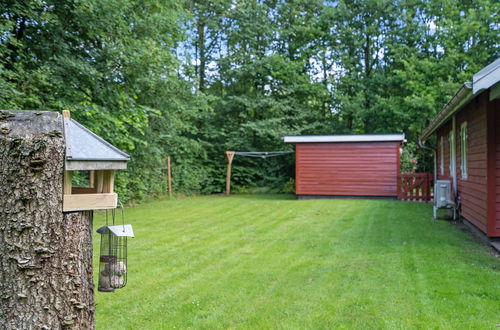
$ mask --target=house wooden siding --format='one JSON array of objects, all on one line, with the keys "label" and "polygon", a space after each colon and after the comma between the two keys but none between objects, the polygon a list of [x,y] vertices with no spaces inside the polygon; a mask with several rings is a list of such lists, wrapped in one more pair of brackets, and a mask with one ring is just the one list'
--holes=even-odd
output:
[{"label": "house wooden siding", "polygon": [[495,216],[495,220],[494,224],[490,230],[492,232],[492,236],[500,237],[500,112],[500,100],[497,99],[492,102],[490,102],[489,107],[490,107],[489,112],[491,117],[494,117],[493,124],[489,129],[495,131],[491,133],[495,138],[495,142],[492,154],[494,154],[494,163],[492,160],[492,168],[494,168],[494,180],[490,183],[494,184],[494,188],[491,189],[491,193],[494,197],[494,206],[491,211]]},{"label": "house wooden siding", "polygon": [[[452,181],[453,190],[460,198],[460,216],[464,219],[473,224],[487,236],[500,238],[500,58],[498,58],[473,75],[471,81],[463,83],[456,92],[422,133],[420,140],[425,142],[433,135],[437,137],[436,153],[437,169],[437,178]],[[454,149],[455,153],[453,161],[457,166],[454,174],[447,165],[443,174],[440,170],[441,153],[445,154],[445,163],[449,166],[450,144],[447,138],[454,128]],[[465,164],[467,168],[467,176],[462,174],[461,162],[464,158],[461,148],[462,139],[461,135],[463,123],[467,123],[466,130],[467,156]],[[441,150],[441,137],[444,137],[444,144],[445,150]]]},{"label": "house wooden siding", "polygon": [[[498,100],[488,101],[488,93],[483,93],[456,114],[455,129],[455,140],[457,188],[461,201],[461,216],[473,224],[490,237],[500,237],[500,130],[495,130],[492,143],[488,143],[488,132],[495,127],[500,127],[500,115],[496,115],[495,109],[500,109]],[[450,170],[450,153],[451,147],[449,139],[449,135],[452,129],[451,119],[436,131],[437,143],[437,179],[442,180],[449,180],[453,182]],[[467,179],[463,178],[461,170],[461,145],[460,126],[467,121],[467,153]],[[496,178],[489,183],[495,188],[493,193],[488,193],[488,148],[495,149],[491,157],[495,158],[494,171],[491,177]],[[444,174],[442,175],[440,169],[441,137],[443,137],[444,147]],[[488,121],[494,119],[493,124],[488,127]],[[489,207],[489,200],[495,207]]]},{"label": "house wooden siding", "polygon": [[400,150],[400,142],[345,142],[323,143],[296,143],[296,195],[356,196],[374,196],[397,197],[397,177],[399,173]]},{"label": "house wooden siding", "polygon": [[[456,116],[455,134],[456,148],[456,164],[457,186],[461,201],[461,215],[486,233],[488,220],[487,213],[487,194],[486,183],[487,179],[486,166],[487,157],[486,146],[487,95],[483,94],[469,104],[461,111]],[[467,179],[462,179],[461,165],[461,145],[460,126],[467,121],[467,140],[468,144],[467,149],[468,153],[467,158],[468,174]]]}]

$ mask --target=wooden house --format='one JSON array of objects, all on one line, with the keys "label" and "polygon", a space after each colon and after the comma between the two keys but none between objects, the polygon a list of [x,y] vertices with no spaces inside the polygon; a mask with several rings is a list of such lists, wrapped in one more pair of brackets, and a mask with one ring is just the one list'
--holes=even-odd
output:
[{"label": "wooden house", "polygon": [[463,84],[422,134],[421,141],[429,140],[432,136],[436,136],[436,177],[440,180],[449,180],[452,185],[452,191],[456,205],[460,205],[460,216],[466,221],[472,224],[489,237],[500,237],[500,58],[474,75],[472,81]]},{"label": "wooden house", "polygon": [[377,197],[396,198],[398,194],[397,187],[397,182],[400,169],[400,147],[404,140],[404,134],[385,134],[377,135],[335,135],[313,136],[284,136],[284,143],[295,144],[296,162],[296,195],[300,198],[330,196]]}]

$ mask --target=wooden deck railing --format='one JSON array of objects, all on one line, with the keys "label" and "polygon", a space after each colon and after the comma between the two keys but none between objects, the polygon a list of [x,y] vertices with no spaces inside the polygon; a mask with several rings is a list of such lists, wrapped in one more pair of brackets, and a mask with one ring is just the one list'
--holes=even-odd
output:
[{"label": "wooden deck railing", "polygon": [[415,201],[420,201],[424,202],[431,201],[433,197],[433,173],[401,173],[398,177],[398,199],[402,200]]}]

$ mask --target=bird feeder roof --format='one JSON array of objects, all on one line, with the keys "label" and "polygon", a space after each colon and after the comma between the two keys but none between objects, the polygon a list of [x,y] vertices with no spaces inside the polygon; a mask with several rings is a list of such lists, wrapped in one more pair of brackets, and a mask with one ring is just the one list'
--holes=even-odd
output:
[{"label": "bird feeder roof", "polygon": [[103,170],[126,169],[127,162],[130,158],[129,155],[120,150],[92,132],[79,123],[72,119],[64,117],[64,129],[66,144],[66,170]]},{"label": "bird feeder roof", "polygon": [[133,225],[127,224],[123,225],[120,225],[104,226],[97,229],[97,233],[102,234],[108,233],[107,232],[108,229],[113,235],[120,237],[134,237],[134,234],[132,226]]}]

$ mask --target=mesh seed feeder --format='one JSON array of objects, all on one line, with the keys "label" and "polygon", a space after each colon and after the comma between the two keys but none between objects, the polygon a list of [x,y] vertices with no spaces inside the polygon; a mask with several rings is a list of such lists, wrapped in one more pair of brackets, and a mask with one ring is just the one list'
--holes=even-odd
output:
[{"label": "mesh seed feeder", "polygon": [[101,234],[101,240],[99,266],[99,281],[98,290],[102,292],[112,292],[116,289],[123,288],[127,282],[127,237],[134,237],[132,226],[128,224],[123,224],[121,225],[107,225],[102,227],[97,230],[97,233]]}]

